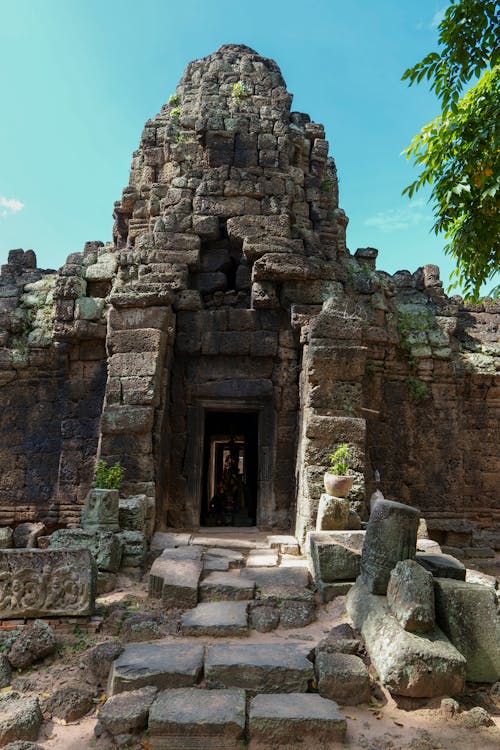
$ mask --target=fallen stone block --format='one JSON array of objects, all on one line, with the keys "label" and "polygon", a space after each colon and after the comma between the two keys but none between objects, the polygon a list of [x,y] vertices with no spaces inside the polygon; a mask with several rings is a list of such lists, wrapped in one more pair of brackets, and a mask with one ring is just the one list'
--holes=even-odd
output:
[{"label": "fallen stone block", "polygon": [[9,686],[11,681],[11,667],[10,663],[5,654],[0,653],[0,689],[4,688]]},{"label": "fallen stone block", "polygon": [[147,728],[150,709],[158,691],[156,687],[149,686],[112,696],[100,707],[98,718],[100,723],[110,734],[115,735],[139,731]]},{"label": "fallen stone block", "polygon": [[417,552],[415,558],[418,563],[427,570],[435,577],[442,578],[450,578],[458,580],[465,580],[466,573],[466,569],[462,562],[450,555],[444,554],[437,554],[421,553]]},{"label": "fallen stone block", "polygon": [[188,689],[162,691],[156,698],[150,710],[148,727],[152,745],[156,748],[204,748],[208,750],[239,750],[244,736],[246,716],[246,700],[244,691],[236,689],[208,690]]},{"label": "fallen stone block", "polygon": [[466,670],[467,680],[474,682],[496,682],[500,677],[500,624],[496,592],[491,587],[445,578],[435,578],[434,582],[436,601],[436,615],[439,624],[453,644],[465,658],[467,663]]},{"label": "fallen stone block", "polygon": [[123,552],[121,562],[121,568],[143,568],[146,562],[147,546],[146,535],[141,531],[136,531],[126,530],[116,534],[123,548]]},{"label": "fallen stone block", "polygon": [[347,609],[355,628],[361,631],[368,652],[381,681],[393,694],[414,697],[433,697],[441,695],[456,695],[462,692],[465,682],[465,659],[437,627],[425,634],[415,634],[404,630],[392,613],[385,597],[373,595],[359,580],[349,593],[347,599]]},{"label": "fallen stone block", "polygon": [[429,554],[441,554],[442,552],[440,545],[436,542],[430,539],[426,538],[417,538],[417,543],[416,547],[418,552],[416,553],[421,552]]},{"label": "fallen stone block", "polygon": [[99,570],[109,572],[118,572],[121,561],[123,549],[121,542],[116,534],[109,532],[95,531],[80,529],[61,529],[54,532],[51,536],[49,549],[88,549],[92,554]]},{"label": "fallen stone block", "polygon": [[17,669],[24,669],[28,667],[36,661],[45,657],[54,652],[56,645],[56,641],[54,632],[50,626],[45,622],[41,620],[37,620],[24,627],[20,634],[15,640],[8,653],[8,658],[11,665]]},{"label": "fallen stone block", "polygon": [[113,663],[110,675],[108,693],[112,695],[144,687],[149,685],[162,689],[194,686],[199,680],[203,665],[204,646],[198,643],[188,642],[182,643],[162,640],[151,643],[134,644],[127,646],[123,652]]},{"label": "fallen stone block", "polygon": [[323,653],[334,653],[357,654],[360,648],[360,641],[352,627],[348,623],[343,623],[331,629],[328,635],[319,642],[315,649],[316,655]]},{"label": "fallen stone block", "polygon": [[18,525],[13,532],[13,546],[16,548],[37,548],[37,538],[45,534],[46,528],[43,523],[34,523],[26,522]]},{"label": "fallen stone block", "polygon": [[473,583],[487,586],[494,589],[494,590],[498,590],[499,584],[498,579],[494,576],[483,573],[483,572],[467,568],[466,571],[466,576],[465,580],[469,583]]},{"label": "fallen stone block", "polygon": [[118,641],[107,641],[97,645],[86,652],[84,658],[85,662],[93,673],[93,674],[102,679],[107,679],[112,665],[113,661],[119,657],[124,650],[123,645]]},{"label": "fallen stone block", "polygon": [[157,532],[155,532],[151,540],[150,549],[152,553],[160,554],[166,549],[176,548],[189,545],[192,538],[191,533]]},{"label": "fallen stone block", "polygon": [[94,709],[93,695],[91,690],[85,686],[65,686],[56,690],[43,704],[43,712],[66,722],[72,722],[78,720],[90,711]]},{"label": "fallen stone block", "polygon": [[0,550],[0,619],[30,618],[44,616],[85,616],[93,614],[95,606],[95,599],[97,571],[92,556],[88,550],[54,550],[21,549],[17,550]]},{"label": "fallen stone block", "polygon": [[248,636],[248,601],[225,601],[223,602],[207,602],[199,604],[193,609],[184,614],[181,621],[181,635],[190,636],[226,637],[235,636]]},{"label": "fallen stone block", "polygon": [[198,586],[203,568],[201,560],[201,549],[192,546],[166,550],[154,561],[149,576],[149,595],[153,598],[161,598],[164,608],[180,608],[189,609],[195,607],[198,602]]},{"label": "fallen stone block", "polygon": [[43,718],[39,703],[38,698],[34,697],[21,697],[15,693],[11,693],[4,697],[0,698],[0,748],[12,741],[19,740],[33,741],[37,739]]},{"label": "fallen stone block", "polygon": [[268,694],[258,695],[251,699],[249,715],[249,732],[251,740],[260,742],[264,747],[268,746],[290,748],[309,743],[320,750],[329,750],[332,746],[332,742],[343,742],[346,736],[347,722],[335,702],[327,700],[316,694],[289,693],[285,695],[279,694]]},{"label": "fallen stone block", "polygon": [[359,703],[366,702],[370,699],[370,681],[368,671],[361,658],[352,654],[321,652],[317,654],[315,667],[318,691],[322,697],[337,701],[346,705],[354,705]]},{"label": "fallen stone block", "polygon": [[247,601],[254,598],[255,586],[255,581],[242,577],[236,573],[213,572],[200,582],[199,587],[199,597],[201,602],[212,601],[234,601],[243,600]]},{"label": "fallen stone block", "polygon": [[269,632],[276,629],[279,626],[280,614],[279,610],[274,606],[254,602],[249,609],[249,623],[251,627],[259,632]]},{"label": "fallen stone block", "polygon": [[307,647],[300,643],[291,642],[286,644],[246,644],[228,643],[209,647],[205,660],[205,677],[209,688],[224,688],[235,687],[255,692],[276,693],[305,692],[314,676],[313,664],[307,659]]},{"label": "fallen stone block", "polygon": [[383,499],[379,499],[373,504],[362,550],[361,561],[361,578],[371,594],[385,595],[391,571],[399,560],[415,559],[417,534],[420,514],[417,509],[404,504]]},{"label": "fallen stone block", "polygon": [[433,628],[435,622],[434,589],[432,574],[427,571],[414,560],[399,561],[391,572],[387,592],[387,601],[394,615],[405,630],[413,632],[427,632]]},{"label": "fallen stone block", "polygon": [[98,596],[104,594],[109,593],[114,590],[117,584],[117,574],[101,571],[97,571],[96,593]]}]

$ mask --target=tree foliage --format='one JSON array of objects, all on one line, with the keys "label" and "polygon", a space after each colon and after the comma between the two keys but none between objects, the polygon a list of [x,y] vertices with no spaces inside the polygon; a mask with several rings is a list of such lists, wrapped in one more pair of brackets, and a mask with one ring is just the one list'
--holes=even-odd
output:
[{"label": "tree foliage", "polygon": [[[432,52],[416,65],[405,72],[403,79],[413,84],[428,79],[441,102],[441,114],[425,126],[414,138],[406,151],[407,157],[422,169],[418,178],[403,191],[410,196],[425,185],[430,185],[435,219],[434,232],[443,232],[447,241],[444,251],[455,259],[456,268],[452,275],[454,286],[461,286],[467,298],[477,299],[482,285],[500,270],[500,24],[499,3],[495,0],[452,0],[439,26],[440,53]],[[461,97],[463,89],[474,78],[480,79]]]}]

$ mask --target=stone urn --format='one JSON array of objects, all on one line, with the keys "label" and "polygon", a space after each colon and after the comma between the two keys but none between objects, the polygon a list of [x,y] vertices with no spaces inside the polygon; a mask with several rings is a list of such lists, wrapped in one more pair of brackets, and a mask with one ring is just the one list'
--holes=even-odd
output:
[{"label": "stone urn", "polygon": [[341,498],[345,498],[351,489],[354,481],[354,477],[349,475],[338,475],[327,472],[324,475],[324,485],[326,493],[331,496]]}]

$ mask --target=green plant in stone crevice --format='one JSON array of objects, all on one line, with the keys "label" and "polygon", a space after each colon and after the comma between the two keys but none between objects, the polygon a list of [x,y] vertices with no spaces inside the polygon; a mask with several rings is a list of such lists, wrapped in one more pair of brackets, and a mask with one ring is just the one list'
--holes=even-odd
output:
[{"label": "green plant in stone crevice", "polygon": [[344,476],[348,474],[350,470],[350,462],[352,458],[351,450],[347,443],[342,443],[334,453],[329,454],[329,460],[330,464],[329,473],[340,476]]},{"label": "green plant in stone crevice", "polygon": [[232,89],[231,95],[236,101],[240,101],[250,96],[252,92],[247,84],[246,84],[241,80],[233,84]]},{"label": "green plant in stone crevice", "polygon": [[179,105],[180,101],[179,95],[176,93],[172,94],[171,94],[168,100],[168,105],[173,107],[177,107]]},{"label": "green plant in stone crevice", "polygon": [[98,463],[96,471],[95,484],[95,488],[106,489],[114,489],[119,490],[121,486],[125,472],[125,470],[119,462],[108,468],[106,460],[101,459]]},{"label": "green plant in stone crevice", "polygon": [[179,107],[174,107],[170,112],[170,118],[173,119],[178,118],[180,115],[181,111]]},{"label": "green plant in stone crevice", "polygon": [[423,401],[429,397],[429,390],[427,384],[417,376],[411,375],[406,378],[406,383],[408,387],[410,393],[415,402],[419,402]]}]

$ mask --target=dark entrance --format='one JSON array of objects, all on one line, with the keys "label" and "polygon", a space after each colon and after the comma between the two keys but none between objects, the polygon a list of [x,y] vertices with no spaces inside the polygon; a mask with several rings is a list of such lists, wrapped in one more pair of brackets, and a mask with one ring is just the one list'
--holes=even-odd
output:
[{"label": "dark entrance", "polygon": [[200,524],[206,526],[255,526],[257,517],[258,457],[258,412],[205,411],[203,470]]}]

